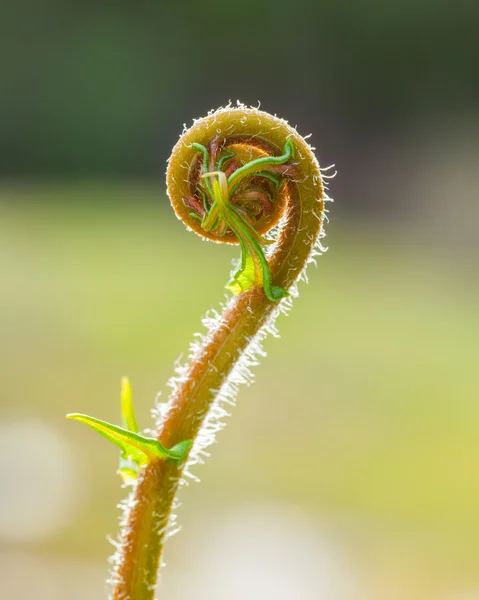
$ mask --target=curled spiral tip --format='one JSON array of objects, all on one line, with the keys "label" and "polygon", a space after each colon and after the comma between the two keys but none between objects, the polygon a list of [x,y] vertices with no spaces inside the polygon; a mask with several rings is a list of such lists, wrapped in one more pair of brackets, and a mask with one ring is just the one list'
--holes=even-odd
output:
[{"label": "curled spiral tip", "polygon": [[[171,381],[172,393],[159,422],[155,438],[164,449],[169,448],[170,459],[159,458],[148,462],[140,473],[127,507],[113,575],[113,600],[153,600],[155,583],[168,528],[176,522],[173,516],[176,492],[187,474],[184,459],[191,450],[183,440],[194,440],[190,464],[198,462],[198,453],[213,441],[224,414],[222,403],[233,404],[239,383],[250,381],[249,366],[256,364],[256,355],[263,354],[260,344],[267,332],[277,337],[274,318],[289,308],[292,298],[297,296],[296,282],[305,278],[305,269],[318,252],[324,214],[325,193],[320,168],[310,146],[286,121],[255,108],[228,105],[196,121],[190,129],[185,129],[170,157],[167,172],[168,194],[178,217],[192,230],[203,238],[217,242],[240,245],[242,261],[227,288],[239,294],[224,304],[222,315],[210,310],[204,321],[208,328],[208,335],[194,343],[188,364],[177,366],[177,375]],[[289,293],[291,297],[278,306],[277,301]],[[274,240],[263,237],[269,231]]]},{"label": "curled spiral tip", "polygon": [[208,114],[205,118],[196,120],[191,128],[184,131],[172,152],[167,168],[167,188],[169,197],[176,214],[183,223],[201,237],[215,242],[240,245],[242,253],[241,265],[227,287],[237,293],[262,286],[269,300],[277,300],[287,294],[285,287],[272,286],[271,262],[266,259],[262,248],[273,242],[264,237],[291,208],[300,196],[312,198],[321,215],[324,195],[320,168],[308,143],[286,121],[254,108],[228,106]]}]

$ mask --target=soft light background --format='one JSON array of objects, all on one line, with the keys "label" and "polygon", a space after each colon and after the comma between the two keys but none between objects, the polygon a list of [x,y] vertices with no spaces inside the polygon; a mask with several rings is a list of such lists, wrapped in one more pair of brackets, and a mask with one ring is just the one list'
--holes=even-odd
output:
[{"label": "soft light background", "polygon": [[116,450],[88,429],[63,418],[68,411],[86,412],[111,421],[118,420],[120,377],[130,376],[141,423],[148,427],[154,398],[173,371],[173,361],[186,349],[206,310],[219,302],[236,250],[202,243],[175,220],[165,196],[164,163],[185,122],[236,98],[287,118],[304,134],[310,133],[322,166],[336,163],[339,173],[332,185],[327,253],[311,272],[291,315],[277,322],[283,339],[270,339],[254,387],[242,389],[233,415],[206,465],[195,470],[202,482],[182,490],[179,520],[185,529],[169,542],[159,597],[171,600],[264,600],[468,600],[479,599],[479,280],[478,192],[479,122],[479,4],[470,0],[359,1],[127,2],[20,0],[0,7],[0,598],[22,600],[99,600],[105,597],[106,557],[112,552],[105,535],[115,535],[120,491]]}]

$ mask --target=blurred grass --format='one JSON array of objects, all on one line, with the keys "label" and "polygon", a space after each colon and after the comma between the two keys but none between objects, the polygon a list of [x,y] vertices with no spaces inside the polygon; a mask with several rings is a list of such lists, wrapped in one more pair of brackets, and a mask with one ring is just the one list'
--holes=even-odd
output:
[{"label": "blurred grass", "polygon": [[[203,507],[246,501],[251,497],[272,498],[298,504],[316,515],[363,524],[365,531],[359,537],[375,558],[405,569],[430,568],[436,577],[465,572],[473,580],[479,554],[479,465],[477,349],[479,285],[459,259],[400,229],[375,223],[345,222],[338,218],[328,227],[330,251],[319,260],[319,270],[309,270],[310,286],[303,286],[291,316],[278,322],[283,340],[267,340],[268,355],[257,372],[257,385],[242,390],[225,434],[220,434],[221,448],[198,473],[205,483],[184,492],[184,519]],[[48,420],[65,435],[76,452],[78,476],[89,489],[88,500],[70,528],[42,543],[46,551],[105,555],[104,532],[117,530],[114,504],[119,498],[115,452],[90,432],[62,420],[69,411],[85,412],[109,420],[117,420],[119,381],[124,373],[130,376],[141,422],[146,427],[153,398],[172,372],[172,364],[200,328],[200,317],[221,299],[235,249],[203,244],[179,224],[156,187],[92,185],[69,187],[5,189],[0,191],[0,332],[1,408],[3,420],[34,415]],[[404,532],[425,537],[413,553],[403,543]]]}]

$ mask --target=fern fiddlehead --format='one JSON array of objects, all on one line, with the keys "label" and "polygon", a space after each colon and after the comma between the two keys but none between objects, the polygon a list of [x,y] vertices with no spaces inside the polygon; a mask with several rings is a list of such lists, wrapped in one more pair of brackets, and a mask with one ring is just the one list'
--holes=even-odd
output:
[{"label": "fern fiddlehead", "polygon": [[[199,454],[212,440],[222,413],[221,401],[233,401],[238,384],[244,381],[248,366],[253,363],[261,340],[272,327],[275,316],[290,306],[292,296],[296,295],[296,283],[320,247],[325,196],[319,165],[309,145],[286,121],[254,108],[228,106],[198,120],[182,134],[169,159],[167,174],[168,194],[177,216],[195,233],[211,241],[240,245],[241,261],[227,286],[234,294],[216,317],[209,320],[207,332],[202,342],[192,347],[189,362],[173,382],[173,390],[166,409],[158,420],[155,439],[143,437],[144,453],[151,452],[140,464],[139,474],[125,508],[112,574],[113,600],[152,600],[161,556],[179,483],[190,465],[199,462]],[[119,428],[115,428],[115,443],[121,447],[123,458],[136,457],[142,452],[141,435],[135,432],[135,449],[128,455],[128,445],[118,443]],[[83,415],[74,415],[94,428]],[[151,450],[153,442],[159,443],[153,454]],[[108,429],[99,432],[106,437],[110,434]]]}]

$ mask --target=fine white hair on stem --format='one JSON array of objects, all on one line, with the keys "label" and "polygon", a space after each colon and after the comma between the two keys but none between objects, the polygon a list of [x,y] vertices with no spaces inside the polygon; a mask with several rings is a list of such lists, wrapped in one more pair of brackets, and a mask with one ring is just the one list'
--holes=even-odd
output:
[{"label": "fine white hair on stem", "polygon": [[[230,410],[235,404],[239,389],[243,385],[250,386],[254,381],[253,367],[259,366],[259,358],[267,356],[262,343],[267,336],[279,337],[276,321],[280,314],[287,315],[292,307],[294,298],[299,294],[297,282],[303,282],[308,283],[307,268],[310,263],[316,265],[316,258],[324,253],[328,249],[323,246],[322,241],[325,235],[323,227],[315,244],[297,281],[288,290],[290,295],[279,302],[269,318],[254,338],[250,339],[248,345],[235,364],[230,374],[219,390],[210,390],[215,393],[214,401],[193,444],[180,481],[180,485],[188,485],[190,481],[200,482],[199,478],[192,472],[192,468],[199,464],[203,464],[205,458],[211,455],[205,450],[215,443],[217,433],[225,427],[226,423],[224,419],[230,415]],[[185,379],[188,366],[196,357],[202,346],[205,336],[197,333],[194,340],[190,345],[188,360],[184,363],[181,355],[175,364],[175,375],[169,380],[168,385],[172,390],[172,398],[174,392]],[[203,319],[203,323],[208,335],[219,327],[223,313],[234,299],[229,299],[220,305],[220,310],[209,309]],[[176,512],[173,509],[166,535],[170,537],[178,531]],[[160,427],[162,416],[169,411],[166,403],[163,410],[158,414],[156,426]],[[281,220],[275,229],[279,230],[282,226]],[[332,201],[326,194],[324,201]],[[275,247],[271,246],[268,252],[273,252]],[[276,231],[272,230],[271,237],[275,236]],[[318,220],[322,215],[317,214]]]},{"label": "fine white hair on stem", "polygon": [[[302,205],[305,221],[299,220],[297,227],[297,244],[289,247],[283,262],[287,275],[289,295],[277,302],[265,321],[257,321],[257,326],[262,325],[253,337],[241,338],[241,355],[237,357],[227,377],[223,381],[223,373],[217,373],[218,389],[202,390],[208,401],[208,411],[195,438],[186,463],[182,468],[178,468],[173,476],[166,475],[164,488],[170,495],[170,502],[177,483],[181,486],[188,485],[190,481],[198,481],[194,467],[209,456],[208,448],[216,441],[216,435],[225,425],[225,419],[235,404],[240,385],[250,385],[254,380],[253,369],[265,355],[262,343],[268,335],[279,337],[275,319],[281,314],[288,314],[298,293],[298,282],[308,282],[306,271],[309,264],[316,264],[315,258],[327,250],[321,243],[324,236],[323,225],[325,214],[323,202],[331,199],[326,195],[323,175],[313,154],[301,143],[298,151],[300,159],[311,156],[313,168],[302,180],[294,183],[301,184],[308,180],[311,189],[318,190],[318,195],[309,196],[310,200]],[[157,398],[153,412],[157,429],[161,430],[167,416],[175,415],[176,401],[189,379],[190,365],[201,364],[203,371],[215,368],[212,364],[202,362],[203,350],[211,344],[215,333],[225,326],[224,314],[235,306],[237,299],[227,298],[218,310],[210,309],[203,319],[207,334],[195,334],[186,361],[181,355],[175,363],[175,373],[168,383],[171,390],[168,403],[161,403]],[[136,531],[133,524],[129,531],[130,513],[135,518],[136,496],[142,489],[134,484],[132,492],[121,505],[123,512],[120,522],[122,533],[120,542],[113,542],[117,550],[112,558],[111,584],[118,584],[123,552],[127,553],[129,541],[128,533]],[[178,501],[176,497],[168,517],[154,513],[156,524],[153,536],[159,540],[168,538],[179,530],[177,519]],[[287,229],[287,216],[285,213],[277,225],[266,236],[275,240],[278,232]],[[217,115],[231,108],[231,102],[227,107],[209,113],[215,124]],[[274,244],[264,251],[267,257],[272,256],[278,246]],[[299,275],[292,265],[304,265]],[[296,280],[290,285],[292,274]],[[307,226],[306,217],[312,226]],[[281,124],[288,125],[282,119]],[[148,480],[145,475],[143,483]],[[240,104],[239,108],[247,108]],[[263,135],[258,131],[257,136]]]}]

